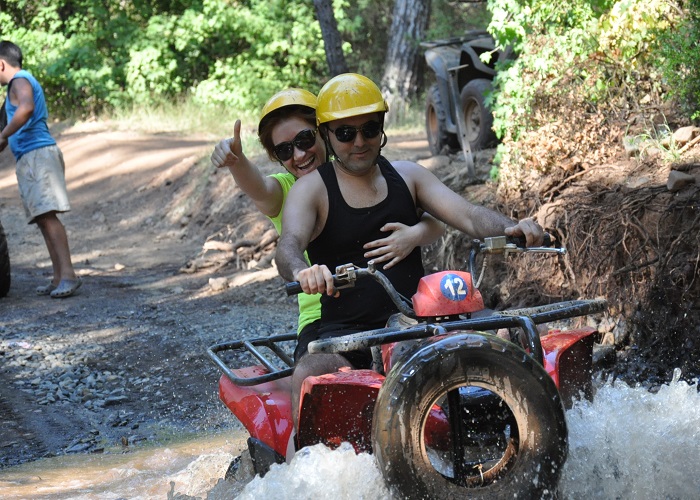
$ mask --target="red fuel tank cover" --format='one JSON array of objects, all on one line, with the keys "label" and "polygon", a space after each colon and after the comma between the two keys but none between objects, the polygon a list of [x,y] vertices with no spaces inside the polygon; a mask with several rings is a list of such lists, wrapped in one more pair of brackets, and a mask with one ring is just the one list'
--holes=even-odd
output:
[{"label": "red fuel tank cover", "polygon": [[414,310],[418,317],[438,317],[477,312],[484,309],[483,299],[479,291],[473,286],[471,274],[463,271],[442,271],[421,278],[416,292],[412,298]]}]

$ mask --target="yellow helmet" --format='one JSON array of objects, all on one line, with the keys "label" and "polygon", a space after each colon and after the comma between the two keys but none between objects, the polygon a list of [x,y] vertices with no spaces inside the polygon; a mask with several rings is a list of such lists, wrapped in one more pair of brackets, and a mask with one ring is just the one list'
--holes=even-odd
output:
[{"label": "yellow helmet", "polygon": [[366,77],[358,74],[346,73],[334,77],[323,86],[318,95],[316,111],[318,125],[334,120],[376,112],[388,112],[388,106],[376,84]]},{"label": "yellow helmet", "polygon": [[317,102],[316,96],[312,93],[306,90],[297,88],[290,88],[277,93],[270,98],[263,107],[259,123],[258,132],[259,133],[266,119],[270,113],[287,106],[304,106],[315,110]]}]

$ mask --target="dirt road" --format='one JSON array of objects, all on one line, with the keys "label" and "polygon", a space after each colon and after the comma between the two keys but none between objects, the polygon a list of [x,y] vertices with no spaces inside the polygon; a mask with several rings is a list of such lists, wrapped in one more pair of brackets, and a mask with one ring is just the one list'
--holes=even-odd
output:
[{"label": "dirt road", "polygon": [[0,468],[42,456],[72,452],[98,452],[129,447],[165,435],[234,424],[233,419],[216,397],[218,373],[204,353],[210,344],[229,339],[241,329],[249,335],[288,331],[295,325],[294,302],[280,294],[281,279],[273,272],[239,272],[241,282],[251,280],[255,283],[214,293],[208,285],[212,272],[183,273],[178,270],[200,251],[208,230],[220,223],[215,217],[204,224],[194,205],[206,189],[224,193],[235,188],[232,179],[214,173],[208,159],[214,143],[210,140],[162,135],[147,136],[74,126],[57,137],[67,164],[67,181],[73,210],[64,216],[76,269],[85,282],[77,296],[61,300],[35,296],[34,289],[51,278],[51,265],[38,228],[26,224],[16,184],[13,156],[6,150],[0,157],[0,216],[8,237],[12,269],[12,285],[9,295],[0,301]]}]

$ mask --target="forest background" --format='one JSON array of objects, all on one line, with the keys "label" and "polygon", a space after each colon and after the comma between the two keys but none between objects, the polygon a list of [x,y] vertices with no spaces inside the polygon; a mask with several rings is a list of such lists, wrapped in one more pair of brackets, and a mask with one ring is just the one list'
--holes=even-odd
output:
[{"label": "forest background", "polygon": [[[700,120],[700,0],[493,0],[485,1],[425,0],[312,0],[0,0],[0,36],[23,47],[26,67],[41,80],[54,120],[120,120],[126,124],[154,123],[153,116],[164,110],[179,117],[175,126],[181,132],[211,132],[220,138],[231,133],[222,117],[240,117],[252,127],[265,100],[276,91],[292,86],[317,91],[331,76],[345,70],[361,73],[380,83],[392,109],[388,117],[394,121],[422,115],[424,92],[432,81],[419,45],[421,41],[458,36],[470,29],[488,29],[501,49],[511,47],[519,57],[500,66],[488,100],[494,114],[494,128],[501,140],[494,162],[493,177],[498,183],[499,204],[515,217],[551,210],[548,225],[571,251],[571,260],[548,282],[530,280],[521,295],[533,300],[601,295],[609,297],[612,313],[628,319],[620,337],[643,353],[663,351],[658,372],[662,378],[670,366],[682,366],[686,375],[700,374],[700,306],[700,220],[697,187],[682,202],[668,195],[664,185],[633,187],[613,183],[620,153],[635,157],[632,170],[650,168],[649,179],[675,168],[693,173],[700,161],[684,159],[682,147],[673,140],[673,131]],[[683,239],[673,228],[683,228]]]},{"label": "forest background", "polygon": [[[688,119],[700,117],[699,0],[572,0],[564,3],[551,0],[398,0],[389,3],[366,0],[104,0],[0,0],[0,36],[21,45],[25,54],[25,66],[41,80],[54,118],[91,117],[188,100],[205,112],[256,112],[271,94],[292,85],[316,91],[341,68],[364,74],[406,99],[420,101],[427,80],[420,41],[457,36],[470,29],[489,29],[501,47],[512,46],[521,57],[508,68],[502,66],[493,97],[499,133],[514,129],[516,136],[530,125],[529,112],[538,97],[554,93],[577,94],[594,106],[642,83],[647,90],[677,99]],[[395,40],[413,58],[403,64],[413,69],[401,75],[407,80],[389,88],[390,71],[397,72]],[[328,17],[340,40],[339,47],[324,43],[323,18]],[[329,69],[326,54],[341,49],[341,65]]]}]

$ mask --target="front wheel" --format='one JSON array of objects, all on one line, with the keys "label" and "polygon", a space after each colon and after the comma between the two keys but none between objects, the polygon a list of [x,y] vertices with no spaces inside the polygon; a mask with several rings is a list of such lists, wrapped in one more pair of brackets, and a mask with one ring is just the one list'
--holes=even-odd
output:
[{"label": "front wheel", "polygon": [[389,486],[403,498],[537,498],[554,494],[567,452],[567,434],[563,407],[555,385],[545,370],[520,348],[493,335],[474,333],[461,333],[433,339],[409,354],[405,361],[394,367],[382,386],[374,409],[372,442],[377,461]]},{"label": "front wheel", "polygon": [[5,297],[9,291],[11,282],[9,250],[5,233],[2,225],[0,222],[0,298]]}]

